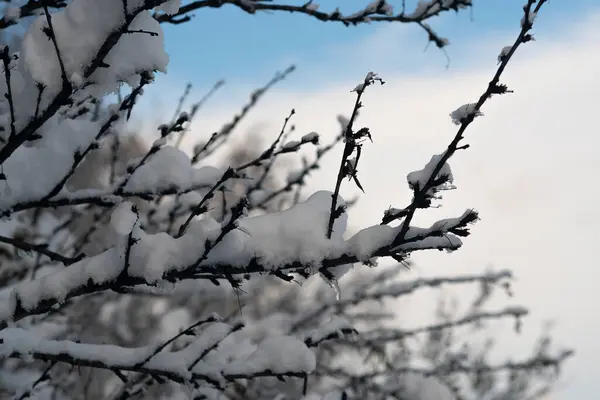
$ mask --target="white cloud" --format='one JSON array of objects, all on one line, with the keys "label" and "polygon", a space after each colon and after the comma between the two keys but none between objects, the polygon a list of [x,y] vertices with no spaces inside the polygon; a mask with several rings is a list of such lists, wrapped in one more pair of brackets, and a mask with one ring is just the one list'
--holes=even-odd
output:
[{"label": "white cloud", "polygon": [[[568,23],[538,36],[538,41],[524,46],[506,72],[503,81],[515,90],[514,94],[493,98],[483,109],[485,116],[476,120],[465,135],[471,148],[456,155],[452,163],[458,190],[446,196],[441,208],[416,221],[425,224],[436,216],[461,213],[465,208],[476,207],[483,217],[461,250],[451,255],[431,253],[416,258],[423,274],[447,274],[481,270],[491,263],[500,268],[511,268],[517,276],[516,300],[530,307],[534,315],[526,325],[526,344],[539,332],[540,321],[549,318],[556,320],[555,336],[558,342],[573,346],[577,352],[567,369],[566,387],[556,398],[590,398],[600,391],[600,375],[596,366],[600,353],[596,340],[600,335],[600,318],[596,304],[598,300],[597,244],[600,238],[596,225],[600,218],[598,206],[600,165],[599,92],[600,54],[597,50],[600,39],[600,13],[591,13],[584,22]],[[358,227],[379,222],[382,211],[391,205],[401,207],[410,200],[405,178],[408,172],[422,167],[432,154],[442,152],[456,130],[447,114],[464,103],[475,101],[495,70],[495,58],[509,36],[468,44],[471,54],[467,60],[461,58],[460,65],[472,64],[474,68],[443,68],[444,61],[438,61],[441,67],[399,73],[385,57],[397,59],[397,54],[387,54],[383,41],[392,36],[378,33],[375,56],[372,45],[368,53],[383,64],[381,73],[387,82],[386,86],[369,88],[364,100],[365,107],[358,125],[371,127],[374,143],[365,143],[359,173],[366,193],[351,214],[351,223]],[[349,92],[363,76],[359,74],[355,82],[329,83],[321,78],[310,83],[314,89],[280,90],[273,92],[248,120],[245,126],[267,121],[265,134],[274,137],[292,106],[297,112],[295,123],[299,134],[317,130],[325,137],[332,137],[338,130],[335,114],[350,112],[355,97]],[[201,133],[208,134],[238,110],[217,101],[199,116]],[[315,189],[332,187],[339,159],[337,154],[326,159],[324,170],[310,182]],[[419,44],[399,51],[409,57],[420,50]],[[323,70],[332,71],[344,65],[323,65]],[[361,54],[360,49],[345,49],[354,54]]]}]

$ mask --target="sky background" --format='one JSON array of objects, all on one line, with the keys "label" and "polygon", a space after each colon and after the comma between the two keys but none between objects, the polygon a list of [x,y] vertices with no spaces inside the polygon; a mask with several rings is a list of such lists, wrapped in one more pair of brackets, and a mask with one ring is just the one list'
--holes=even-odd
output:
[{"label": "sky background", "polygon": [[[547,319],[556,321],[552,331],[556,342],[576,350],[552,399],[596,399],[600,390],[600,344],[600,318],[598,314],[597,223],[600,219],[597,178],[600,171],[598,115],[600,84],[600,5],[597,0],[551,1],[544,7],[533,30],[537,41],[520,48],[502,79],[516,93],[491,99],[483,109],[485,116],[476,120],[465,134],[471,148],[456,155],[451,162],[458,190],[445,195],[442,208],[422,213],[415,222],[426,226],[435,219],[461,215],[465,208],[476,207],[482,218],[459,252],[418,254],[414,258],[418,265],[407,277],[484,271],[489,266],[512,269],[517,277],[514,300],[503,298],[496,305],[522,303],[532,310],[521,336],[514,336],[505,326],[496,330],[505,355],[513,356],[529,349]],[[503,46],[512,44],[520,25],[522,0],[476,0],[473,10],[448,14],[429,22],[439,34],[451,40],[446,55],[432,46],[426,49],[426,36],[417,25],[376,24],[347,28],[340,24],[318,22],[304,15],[274,14],[248,15],[233,7],[198,11],[192,23],[166,27],[166,49],[172,58],[168,71],[147,92],[138,117],[149,123],[171,116],[176,101],[188,81],[194,85],[192,98],[199,98],[216,80],[225,79],[228,83],[200,113],[192,131],[194,140],[208,136],[242,107],[250,91],[267,82],[275,72],[295,63],[299,70],[269,93],[233,137],[244,146],[256,146],[255,139],[246,133],[257,129],[267,140],[276,136],[283,120],[293,107],[297,113],[294,120],[299,135],[317,130],[326,141],[338,132],[337,113],[349,115],[355,97],[350,92],[369,70],[379,73],[388,84],[367,90],[359,126],[370,126],[374,141],[364,146],[359,173],[366,191],[350,214],[350,222],[355,229],[380,222],[382,211],[390,206],[402,207],[411,200],[405,181],[406,173],[422,167],[434,153],[442,152],[456,131],[447,113],[478,98],[496,69],[496,57]],[[340,152],[324,160],[324,168],[309,181],[311,189],[332,189]],[[332,10],[343,2],[342,13],[358,9],[366,0],[321,0],[321,10]],[[399,313],[409,321],[419,320],[420,299],[417,306],[405,305]],[[341,191],[346,196],[358,194],[350,184]],[[389,1],[398,7],[402,1]]]}]

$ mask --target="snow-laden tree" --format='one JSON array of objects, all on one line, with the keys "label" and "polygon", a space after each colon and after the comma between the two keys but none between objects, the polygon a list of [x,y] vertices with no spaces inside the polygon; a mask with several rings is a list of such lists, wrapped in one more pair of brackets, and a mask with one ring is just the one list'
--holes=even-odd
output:
[{"label": "snow-laden tree", "polygon": [[[515,41],[499,51],[497,70],[480,97],[449,114],[458,129],[446,149],[407,177],[408,189],[414,193],[410,204],[383,211],[381,223],[346,233],[346,221],[353,205],[339,196],[341,184],[359,184],[360,151],[368,151],[369,129],[356,124],[364,93],[385,82],[375,73],[368,73],[352,91],[356,103],[347,118],[339,117],[340,131],[334,142],[322,144],[317,133],[296,134],[288,115],[276,140],[258,151],[234,151],[218,165],[207,165],[207,156],[227,146],[234,128],[270,87],[286,77],[293,68],[277,74],[267,85],[255,91],[242,111],[215,133],[201,139],[189,153],[179,147],[204,99],[184,111],[184,94],[172,120],[158,127],[158,138],[150,144],[127,133],[131,110],[156,72],[165,72],[169,56],[164,52],[161,24],[188,22],[191,12],[207,7],[235,6],[246,12],[285,11],[349,25],[380,21],[411,23],[421,28],[440,49],[448,43],[425,23],[437,14],[470,8],[471,0],[421,0],[413,11],[395,10],[384,0],[375,1],[352,15],[323,11],[313,2],[293,6],[265,0],[108,0],[36,1],[4,4],[0,30],[17,24],[20,18],[31,18],[17,50],[6,45],[1,49],[0,152],[0,258],[0,394],[8,398],[74,399],[78,398],[315,399],[522,399],[539,397],[547,390],[570,352],[551,350],[550,338],[544,335],[532,353],[497,363],[490,361],[490,342],[479,343],[472,336],[487,320],[514,318],[517,329],[527,312],[526,307],[487,308],[487,302],[496,287],[509,292],[510,271],[491,271],[480,275],[414,279],[404,270],[412,251],[458,250],[478,216],[472,208],[422,229],[411,224],[414,215],[441,201],[441,191],[454,189],[449,159],[467,147],[464,134],[490,96],[510,92],[499,79],[515,51],[532,40],[531,28],[544,0],[527,0]],[[435,322],[418,328],[401,328],[387,303],[427,288],[463,284],[477,284],[481,291],[466,314],[458,314],[441,301]],[[318,167],[322,157],[335,154],[341,152],[339,172],[332,191],[302,192],[305,178]],[[315,153],[296,169],[277,167],[276,160],[302,149]],[[131,90],[116,103],[103,106],[103,98],[127,86]],[[377,266],[378,259],[395,259],[396,265]]]}]

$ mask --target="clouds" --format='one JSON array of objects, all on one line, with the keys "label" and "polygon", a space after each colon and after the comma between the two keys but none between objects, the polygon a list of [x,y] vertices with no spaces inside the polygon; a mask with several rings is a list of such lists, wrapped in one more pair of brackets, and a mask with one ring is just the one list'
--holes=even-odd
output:
[{"label": "clouds", "polygon": [[[596,251],[600,237],[596,225],[600,215],[597,205],[600,191],[597,181],[600,170],[600,130],[598,121],[600,9],[579,20],[565,20],[544,30],[542,22],[536,32],[537,42],[522,47],[502,79],[516,93],[493,98],[483,109],[485,116],[476,120],[467,131],[466,140],[473,147],[456,155],[451,162],[458,190],[445,196],[443,207],[416,218],[416,223],[426,225],[436,217],[460,215],[466,208],[475,207],[483,218],[466,241],[464,248],[452,255],[432,253],[415,257],[424,275],[479,271],[491,263],[500,268],[511,268],[519,279],[515,287],[517,301],[529,306],[535,315],[526,325],[524,342],[511,342],[516,348],[523,347],[538,333],[539,323],[548,317],[558,322],[554,331],[557,342],[576,347],[576,358],[569,363],[566,382],[569,386],[556,398],[590,398],[600,391],[600,377],[595,366],[600,354],[595,338],[600,337],[600,318],[596,309],[598,273]],[[355,97],[349,92],[370,68],[379,72],[388,84],[368,89],[358,126],[370,126],[375,143],[364,145],[359,175],[366,191],[350,214],[350,224],[359,227],[379,222],[383,210],[390,206],[402,207],[411,201],[405,178],[408,172],[422,168],[432,154],[442,152],[456,130],[447,114],[462,104],[475,101],[486,86],[495,69],[495,60],[501,48],[513,41],[514,31],[499,32],[493,37],[452,44],[455,51],[450,69],[445,70],[445,62],[434,49],[422,56],[422,42],[410,45],[414,35],[392,30],[380,30],[372,37],[354,46],[336,49],[338,57],[310,66],[311,78],[300,87],[289,85],[270,94],[245,125],[265,124],[264,135],[274,137],[290,108],[296,108],[295,124],[299,135],[315,130],[325,138],[332,138],[338,131],[336,113],[349,114]],[[238,88],[225,94],[203,112],[195,129],[197,135],[207,135],[235,113],[249,87]],[[339,158],[337,153],[325,160],[324,169],[309,182],[315,190],[332,188]],[[245,141],[243,126],[237,133],[237,140]],[[347,184],[343,194],[358,193]]]}]

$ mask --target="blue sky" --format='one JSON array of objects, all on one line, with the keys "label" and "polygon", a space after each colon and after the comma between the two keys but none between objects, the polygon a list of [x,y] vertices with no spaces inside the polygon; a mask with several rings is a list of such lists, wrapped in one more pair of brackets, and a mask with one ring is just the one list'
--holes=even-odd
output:
[{"label": "blue sky", "polygon": [[[203,9],[196,12],[192,22],[178,26],[165,25],[166,48],[172,59],[169,66],[169,82],[190,80],[196,87],[205,87],[222,78],[232,83],[241,82],[264,82],[274,71],[284,68],[290,63],[296,63],[299,68],[294,77],[286,85],[303,86],[310,70],[323,62],[335,66],[337,74],[355,73],[351,69],[335,63],[336,48],[346,47],[363,40],[389,24],[365,24],[354,27],[346,27],[339,23],[324,23],[304,15],[277,13],[249,15],[232,6],[225,6],[219,9]],[[447,50],[451,60],[451,67],[460,67],[461,44],[478,35],[495,35],[502,32],[512,34],[517,27],[522,13],[523,0],[476,0],[471,11],[444,13],[443,17],[432,19],[430,23],[443,36],[449,39],[451,43]],[[597,4],[596,0],[559,1],[553,0],[546,6],[542,16],[544,23],[540,30],[548,29],[556,23],[581,16],[593,5]],[[350,12],[368,4],[366,0],[322,0],[317,2],[322,10],[332,10],[341,3],[341,12]],[[417,25],[398,28],[414,37],[416,48],[426,48],[426,36]],[[447,66],[445,56],[431,46],[426,55],[443,67]],[[399,9],[401,1],[389,1]],[[416,1],[407,1],[408,9]]]}]

